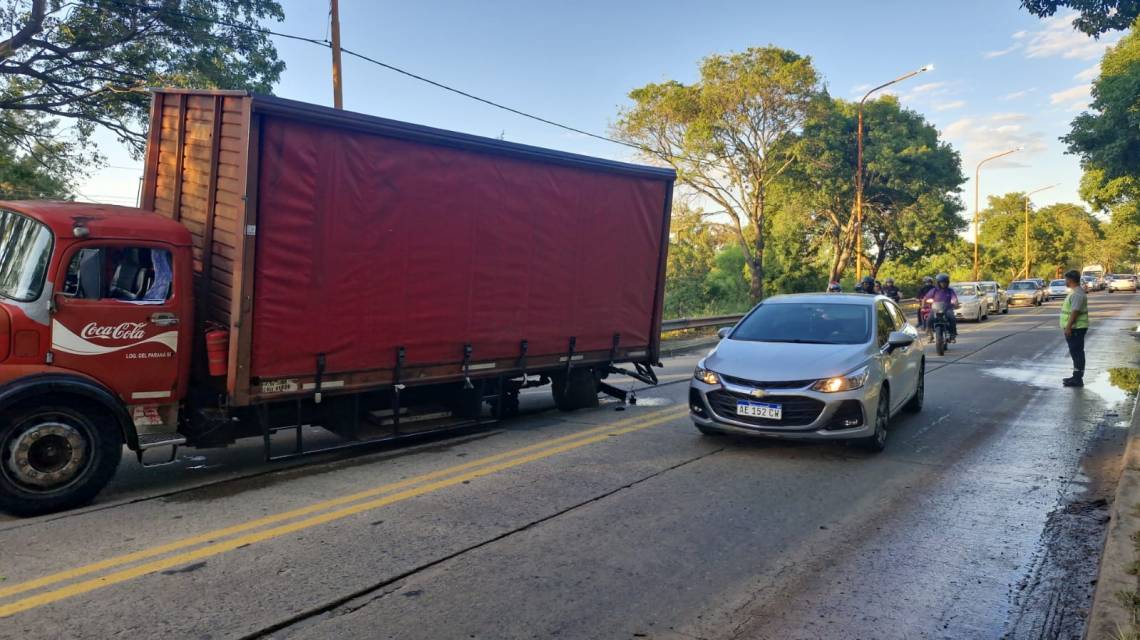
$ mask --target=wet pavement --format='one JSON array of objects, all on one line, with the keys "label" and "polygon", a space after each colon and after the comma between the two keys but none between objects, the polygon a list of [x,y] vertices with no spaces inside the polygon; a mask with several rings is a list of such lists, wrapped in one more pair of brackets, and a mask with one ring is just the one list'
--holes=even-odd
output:
[{"label": "wet pavement", "polygon": [[684,417],[687,378],[698,356],[670,358],[660,388],[642,391],[643,404],[620,411],[614,402],[588,412],[557,414],[542,390],[526,395],[523,418],[458,437],[293,465],[265,467],[250,444],[223,451],[189,451],[175,467],[141,470],[130,466],[97,504],[83,511],[32,520],[0,519],[0,637],[50,638],[164,635],[171,637],[446,638],[1080,638],[1133,398],[1126,390],[1139,378],[1140,342],[1136,336],[1140,297],[1093,295],[1087,387],[1063,390],[1058,381],[1070,372],[1054,304],[968,325],[945,357],[929,356],[926,406],[921,414],[895,419],[886,452],[875,456],[845,445],[701,437]]}]

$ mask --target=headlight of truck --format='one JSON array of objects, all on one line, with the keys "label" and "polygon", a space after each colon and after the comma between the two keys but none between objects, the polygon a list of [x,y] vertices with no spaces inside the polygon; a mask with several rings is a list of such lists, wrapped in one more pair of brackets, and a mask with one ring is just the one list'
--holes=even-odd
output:
[{"label": "headlight of truck", "polygon": [[811,388],[816,391],[830,393],[854,390],[863,387],[869,376],[869,371],[867,366],[845,375],[834,377],[817,381]]},{"label": "headlight of truck", "polygon": [[695,370],[694,374],[694,378],[710,385],[717,385],[721,382],[719,377],[715,372],[698,366]]}]

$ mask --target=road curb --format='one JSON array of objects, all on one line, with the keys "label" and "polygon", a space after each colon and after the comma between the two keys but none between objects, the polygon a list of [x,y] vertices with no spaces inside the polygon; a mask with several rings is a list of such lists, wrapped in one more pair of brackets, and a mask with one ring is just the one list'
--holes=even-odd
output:
[{"label": "road curb", "polygon": [[1118,487],[1110,511],[1110,518],[1099,569],[1097,584],[1085,633],[1087,640],[1105,640],[1132,636],[1128,634],[1137,622],[1131,610],[1123,604],[1120,594],[1136,594],[1140,589],[1140,577],[1128,571],[1138,559],[1136,544],[1140,539],[1140,499],[1140,400],[1134,404]]}]

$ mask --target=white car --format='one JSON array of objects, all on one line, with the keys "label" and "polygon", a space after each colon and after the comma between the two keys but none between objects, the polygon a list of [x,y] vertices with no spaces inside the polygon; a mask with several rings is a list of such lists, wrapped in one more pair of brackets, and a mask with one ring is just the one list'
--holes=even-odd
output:
[{"label": "white car", "polygon": [[1109,293],[1121,291],[1137,292],[1137,282],[1135,276],[1128,274],[1113,274],[1107,285],[1107,289]]},{"label": "white car", "polygon": [[978,285],[971,283],[961,283],[952,287],[957,294],[959,305],[954,311],[956,319],[969,320],[980,322],[988,318],[988,307],[985,295],[979,290]]},{"label": "white car", "polygon": [[885,448],[890,418],[901,410],[920,411],[923,403],[925,357],[917,329],[909,324],[901,309],[887,297],[858,294],[799,294],[770,297],[753,308],[734,328],[721,330],[722,341],[696,366],[689,393],[690,416],[703,435],[742,434],[782,438],[826,440],[856,440],[874,452]]},{"label": "white car", "polygon": [[1048,300],[1061,299],[1067,297],[1069,290],[1065,279],[1058,279],[1050,281],[1046,291]]}]

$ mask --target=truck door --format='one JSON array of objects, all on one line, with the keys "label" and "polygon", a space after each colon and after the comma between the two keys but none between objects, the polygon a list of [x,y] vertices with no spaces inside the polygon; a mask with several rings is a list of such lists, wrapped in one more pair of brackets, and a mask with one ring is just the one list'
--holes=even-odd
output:
[{"label": "truck door", "polygon": [[127,404],[166,404],[179,400],[177,396],[181,359],[190,356],[179,352],[179,334],[185,329],[179,314],[179,297],[189,293],[176,290],[174,251],[160,244],[107,244],[91,242],[73,247],[69,256],[64,256],[57,282],[61,284],[55,297],[55,312],[52,317],[51,353],[54,365],[87,374],[97,379],[116,392]]}]

